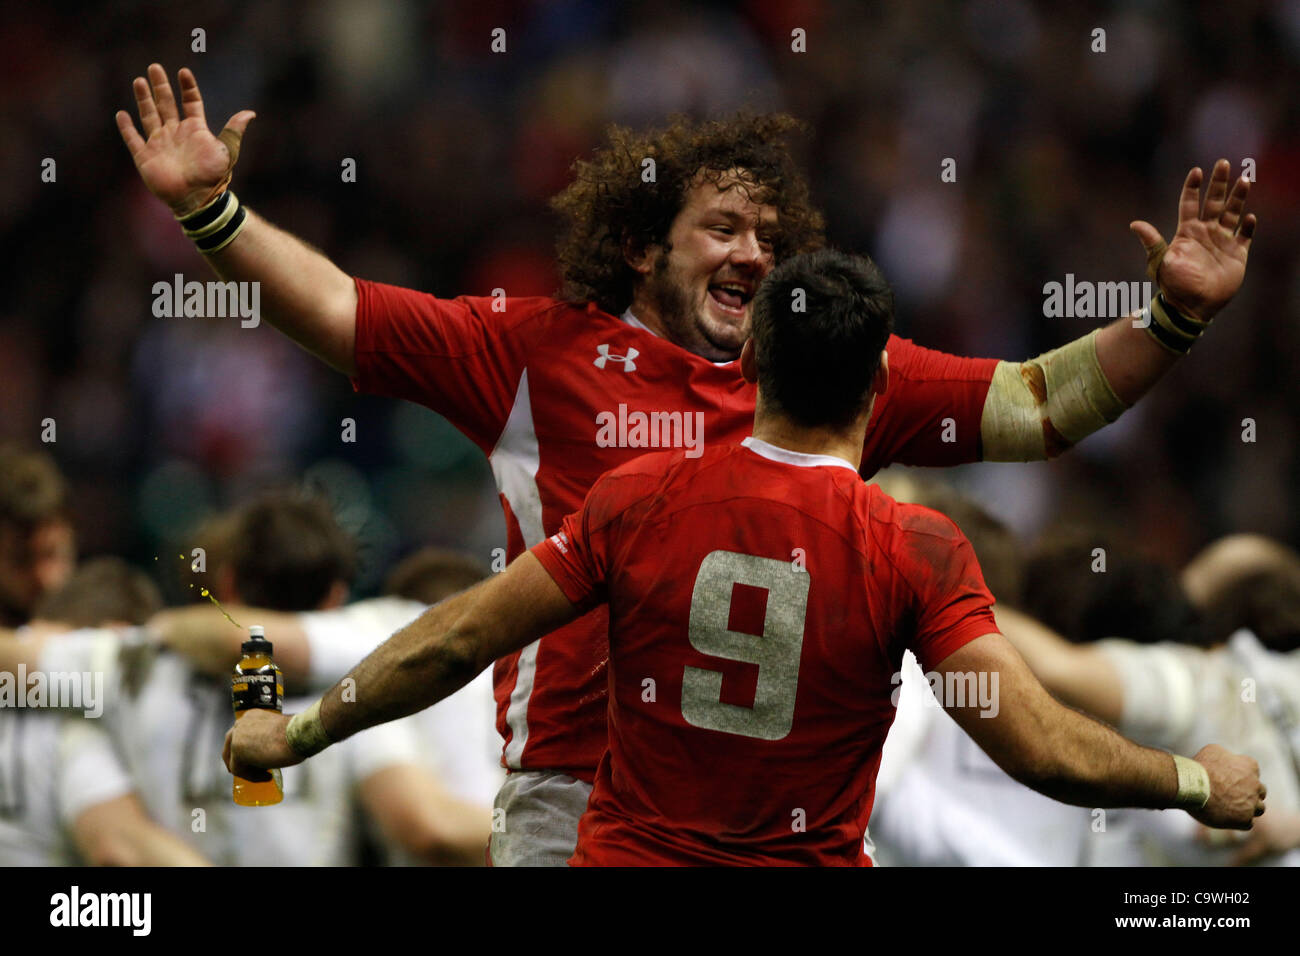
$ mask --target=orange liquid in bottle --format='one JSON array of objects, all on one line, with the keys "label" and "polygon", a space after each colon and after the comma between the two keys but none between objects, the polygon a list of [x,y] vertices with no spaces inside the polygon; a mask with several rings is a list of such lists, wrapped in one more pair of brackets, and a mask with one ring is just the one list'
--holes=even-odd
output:
[{"label": "orange liquid in bottle", "polygon": [[[281,713],[283,696],[283,681],[280,671],[271,659],[271,645],[261,635],[262,628],[254,626],[252,639],[243,645],[243,656],[236,667],[232,681],[232,697],[236,722],[252,709],[271,709]],[[252,781],[235,775],[232,793],[235,804],[242,806],[265,806],[277,804],[283,800],[282,773],[277,769],[271,771],[272,780]],[[261,694],[257,693],[257,688],[265,688]]]}]

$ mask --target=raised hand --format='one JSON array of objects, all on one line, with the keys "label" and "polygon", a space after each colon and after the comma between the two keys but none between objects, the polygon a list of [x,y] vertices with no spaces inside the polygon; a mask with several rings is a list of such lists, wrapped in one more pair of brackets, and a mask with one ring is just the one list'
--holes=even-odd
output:
[{"label": "raised hand", "polygon": [[1148,270],[1169,302],[1186,315],[1206,322],[1224,307],[1242,285],[1248,253],[1257,220],[1254,214],[1242,215],[1250,183],[1243,174],[1227,189],[1232,165],[1224,158],[1215,163],[1203,203],[1200,192],[1203,174],[1199,167],[1193,168],[1186,178],[1180,199],[1178,228],[1168,246],[1157,229],[1146,221],[1131,222],[1130,228],[1142,242],[1148,257]]},{"label": "raised hand", "polygon": [[179,112],[166,71],[156,62],[148,67],[148,79],[136,77],[133,86],[144,136],[140,135],[127,111],[117,111],[115,118],[120,133],[146,186],[178,216],[183,216],[200,208],[228,183],[229,174],[238,156],[240,140],[248,124],[255,116],[254,111],[244,110],[233,115],[218,137],[209,130],[196,80],[190,69],[182,68],[178,74],[183,115]]}]

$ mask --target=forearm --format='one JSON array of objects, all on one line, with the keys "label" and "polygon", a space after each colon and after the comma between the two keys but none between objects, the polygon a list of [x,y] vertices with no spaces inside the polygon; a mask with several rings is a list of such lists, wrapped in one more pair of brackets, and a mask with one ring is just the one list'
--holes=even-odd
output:
[{"label": "forearm", "polygon": [[29,671],[37,669],[42,640],[19,637],[12,631],[0,631],[0,673],[16,673],[20,666]]},{"label": "forearm", "polygon": [[1135,744],[1099,722],[1057,704],[1051,715],[1035,761],[1020,768],[1014,776],[1024,784],[1058,801],[1084,807],[1137,807],[1159,809],[1175,807],[1178,790],[1178,775],[1174,760],[1170,754]]},{"label": "forearm", "polygon": [[491,836],[492,812],[490,808],[462,800],[449,794],[426,769],[408,764],[396,764],[380,770],[362,782],[360,792],[363,805],[389,839],[429,865],[483,865],[485,848]]},{"label": "forearm", "polygon": [[474,588],[432,607],[377,648],[321,698],[320,723],[331,741],[338,741],[367,728],[413,714],[449,696],[476,676],[491,661],[481,659],[473,640],[454,628],[466,608],[471,605]]},{"label": "forearm", "polygon": [[1099,331],[1096,342],[1097,357],[1104,375],[1117,396],[1126,404],[1133,405],[1177,363],[1178,356],[1161,347],[1143,327],[1134,327],[1135,314],[1117,320]]},{"label": "forearm", "polygon": [[1163,808],[1175,805],[1179,792],[1178,772],[1171,755],[1139,746],[1097,721],[1062,705],[1045,690],[1007,639],[1001,634],[988,634],[964,646],[937,666],[944,675],[987,674],[993,690],[993,708],[969,706],[957,698],[944,701],[948,712],[1006,773],[1033,789],[1062,802],[1089,807],[1129,806]]},{"label": "forearm", "polygon": [[[164,646],[185,657],[200,671],[218,677],[227,676],[240,657],[242,644],[248,633],[235,626],[216,606],[196,605],[162,611],[152,619],[149,626]],[[306,635],[296,614],[237,605],[224,608],[230,617],[245,624],[262,624],[274,648],[274,658],[290,684],[306,683],[309,658]]]},{"label": "forearm", "polygon": [[250,210],[243,230],[230,244],[205,258],[223,281],[258,282],[261,316],[308,351],[345,374],[354,375],[355,321],[357,298],[354,280],[319,250],[275,226]]},{"label": "forearm", "polygon": [[83,858],[91,866],[206,866],[210,863],[178,837],[151,821],[135,795],[126,795],[89,808],[76,819],[72,827],[74,841]]},{"label": "forearm", "polygon": [[133,865],[148,866],[208,866],[212,864],[178,837],[157,825],[145,822],[128,835],[138,861]]}]

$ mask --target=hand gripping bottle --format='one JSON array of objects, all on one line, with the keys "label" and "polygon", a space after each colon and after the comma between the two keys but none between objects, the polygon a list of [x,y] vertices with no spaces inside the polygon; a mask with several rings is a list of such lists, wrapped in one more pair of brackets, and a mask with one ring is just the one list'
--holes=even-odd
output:
[{"label": "hand gripping bottle", "polygon": [[[266,709],[281,712],[283,704],[283,680],[280,669],[272,660],[272,644],[265,639],[263,626],[253,624],[250,628],[250,639],[242,644],[242,657],[232,676],[232,701],[236,721],[251,709]],[[282,779],[280,769],[271,770],[272,780],[252,781],[235,776],[233,786],[234,803],[241,806],[265,806],[279,803],[283,798]]]}]

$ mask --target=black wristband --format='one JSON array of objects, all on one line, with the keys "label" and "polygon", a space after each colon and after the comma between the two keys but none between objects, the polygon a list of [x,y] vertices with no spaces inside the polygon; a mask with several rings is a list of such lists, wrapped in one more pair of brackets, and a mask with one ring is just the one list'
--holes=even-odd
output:
[{"label": "black wristband", "polygon": [[233,198],[232,192],[228,190],[222,192],[218,198],[202,209],[179,219],[181,226],[188,232],[200,230],[208,226],[221,217],[225,212]]},{"label": "black wristband", "polygon": [[233,239],[243,227],[247,214],[246,208],[241,205],[226,225],[210,235],[194,240],[199,251],[206,254],[217,251]]}]

